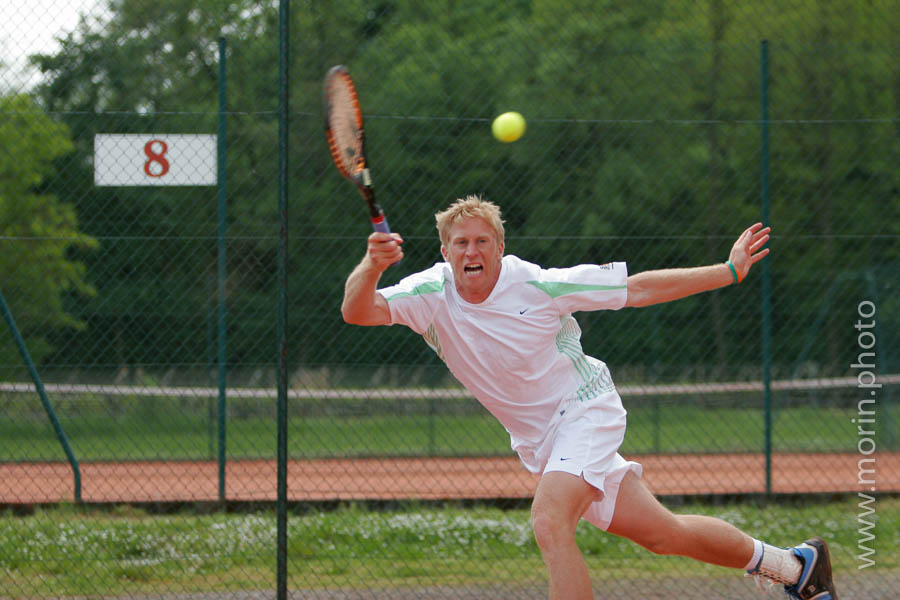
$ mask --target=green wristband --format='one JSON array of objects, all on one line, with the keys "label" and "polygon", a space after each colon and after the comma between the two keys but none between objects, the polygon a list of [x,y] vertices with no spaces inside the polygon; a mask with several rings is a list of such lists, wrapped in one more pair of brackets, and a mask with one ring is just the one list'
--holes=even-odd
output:
[{"label": "green wristband", "polygon": [[733,283],[736,284],[740,282],[740,279],[736,270],[734,266],[731,262],[730,260],[726,262],[727,265],[731,271],[734,278],[734,279]]}]

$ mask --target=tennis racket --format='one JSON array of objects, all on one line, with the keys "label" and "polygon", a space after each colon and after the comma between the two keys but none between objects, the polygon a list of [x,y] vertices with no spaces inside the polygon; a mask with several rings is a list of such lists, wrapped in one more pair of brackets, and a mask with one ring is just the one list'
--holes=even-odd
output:
[{"label": "tennis racket", "polygon": [[325,76],[323,99],[327,140],[333,160],[340,173],[356,185],[366,202],[374,230],[390,234],[388,223],[382,210],[375,200],[375,195],[365,152],[365,136],[362,113],[356,89],[347,69],[342,64],[331,68]]}]

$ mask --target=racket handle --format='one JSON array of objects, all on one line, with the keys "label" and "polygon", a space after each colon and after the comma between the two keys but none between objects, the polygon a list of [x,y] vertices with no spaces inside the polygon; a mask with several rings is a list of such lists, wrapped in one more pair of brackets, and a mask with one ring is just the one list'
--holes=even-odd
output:
[{"label": "racket handle", "polygon": [[[387,233],[391,233],[388,223],[382,211],[378,218],[372,219],[372,224],[375,231],[380,232]],[[390,266],[394,266],[400,263],[402,261],[397,261]]]},{"label": "racket handle", "polygon": [[377,218],[373,218],[372,221],[373,229],[378,232],[391,233],[387,220],[382,212]]}]

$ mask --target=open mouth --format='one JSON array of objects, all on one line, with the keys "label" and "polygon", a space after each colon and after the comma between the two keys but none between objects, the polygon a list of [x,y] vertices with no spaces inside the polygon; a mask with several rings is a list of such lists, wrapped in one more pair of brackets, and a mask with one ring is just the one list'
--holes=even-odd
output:
[{"label": "open mouth", "polygon": [[464,272],[468,275],[475,275],[481,273],[483,270],[483,266],[479,264],[468,264],[464,266]]}]

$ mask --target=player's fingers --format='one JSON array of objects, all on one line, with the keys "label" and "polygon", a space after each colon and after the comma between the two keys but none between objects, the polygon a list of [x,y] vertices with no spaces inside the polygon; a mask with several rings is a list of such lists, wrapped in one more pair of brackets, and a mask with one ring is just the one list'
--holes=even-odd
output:
[{"label": "player's fingers", "polygon": [[403,258],[403,253],[400,245],[403,241],[402,237],[398,234],[393,233],[389,234],[376,232],[369,236],[368,245],[368,253],[373,262],[382,270],[397,262]]},{"label": "player's fingers", "polygon": [[389,265],[398,260],[403,254],[399,247],[395,246],[376,249],[369,253],[372,260],[378,264],[385,263]]},{"label": "player's fingers", "polygon": [[[758,222],[749,227],[744,231],[738,241],[744,242],[748,241],[761,234],[762,223]],[[770,228],[766,228],[766,230],[770,230]]]},{"label": "player's fingers", "polygon": [[770,237],[768,234],[765,234],[760,237],[755,238],[753,242],[749,247],[749,251],[751,254],[756,252],[769,241]]},{"label": "player's fingers", "polygon": [[751,264],[756,263],[768,254],[769,254],[770,250],[769,248],[766,248],[755,254],[750,255]]},{"label": "player's fingers", "polygon": [[752,234],[753,239],[758,239],[764,236],[768,237],[771,232],[771,227],[767,227],[756,231]]},{"label": "player's fingers", "polygon": [[749,237],[753,234],[753,226],[751,226],[744,230],[741,234],[738,239],[738,242],[741,242]]},{"label": "player's fingers", "polygon": [[377,249],[383,252],[390,253],[400,248],[400,244],[402,244],[402,239],[392,237],[388,237],[387,239],[377,242],[374,244]]},{"label": "player's fingers", "polygon": [[402,237],[397,233],[393,232],[389,233],[379,232],[381,231],[375,231],[369,235],[368,240],[370,242],[385,242],[393,240],[398,243],[402,243],[403,241]]},{"label": "player's fingers", "polygon": [[753,227],[751,226],[743,231],[735,243],[735,246],[738,247],[742,246],[746,244],[748,239],[753,235]]},{"label": "player's fingers", "polygon": [[770,227],[762,228],[762,223],[757,223],[747,228],[736,242],[733,249],[740,254],[744,254],[748,256],[755,252],[767,242],[769,238]]},{"label": "player's fingers", "polygon": [[375,232],[368,237],[368,247],[370,252],[381,252],[388,251],[396,247],[403,243],[402,237],[397,234],[389,234],[381,232]]}]

